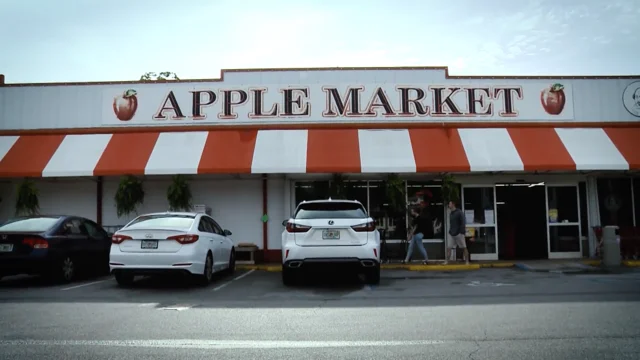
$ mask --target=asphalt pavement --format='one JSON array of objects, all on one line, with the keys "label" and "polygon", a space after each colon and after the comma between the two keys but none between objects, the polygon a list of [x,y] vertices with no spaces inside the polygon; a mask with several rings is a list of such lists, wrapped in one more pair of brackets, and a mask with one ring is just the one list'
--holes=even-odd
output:
[{"label": "asphalt pavement", "polygon": [[36,278],[6,278],[0,282],[0,359],[223,359],[284,359],[288,358],[335,359],[640,359],[640,271],[631,271],[615,274],[568,274],[527,272],[514,269],[484,269],[470,272],[432,272],[384,271],[380,286],[363,285],[358,278],[347,276],[313,279],[293,288],[283,287],[279,273],[256,271],[238,272],[230,277],[218,277],[209,287],[201,288],[181,279],[144,278],[130,288],[120,288],[111,277],[89,279],[66,285],[49,285]]}]

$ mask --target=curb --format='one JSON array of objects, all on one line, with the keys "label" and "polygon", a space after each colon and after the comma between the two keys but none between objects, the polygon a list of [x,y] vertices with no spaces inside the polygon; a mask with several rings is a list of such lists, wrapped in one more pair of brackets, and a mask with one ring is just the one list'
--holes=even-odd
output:
[{"label": "curb", "polygon": [[628,267],[640,267],[640,260],[626,260],[622,261],[623,266]]},{"label": "curb", "polygon": [[[421,271],[461,271],[478,270],[481,268],[504,268],[513,267],[514,263],[497,263],[493,264],[474,264],[466,265],[462,264],[446,265],[423,265],[415,264],[417,265],[394,264],[382,264],[380,269],[387,270],[398,270]],[[272,272],[281,272],[281,265],[262,265],[237,265],[236,268],[240,270],[254,270]]]}]

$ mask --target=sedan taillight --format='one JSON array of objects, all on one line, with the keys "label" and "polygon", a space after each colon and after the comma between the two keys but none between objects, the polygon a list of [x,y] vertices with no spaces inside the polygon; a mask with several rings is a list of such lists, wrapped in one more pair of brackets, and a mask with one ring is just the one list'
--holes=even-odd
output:
[{"label": "sedan taillight", "polygon": [[124,235],[114,234],[112,237],[112,243],[115,244],[120,244],[125,241],[128,240],[132,240],[132,237]]},{"label": "sedan taillight", "polygon": [[309,226],[307,226],[296,224],[289,222],[286,226],[286,231],[290,233],[301,233],[309,231],[312,228]]},{"label": "sedan taillight", "polygon": [[174,240],[181,244],[189,244],[194,243],[199,240],[199,236],[194,234],[184,234],[180,235],[177,235],[166,238],[169,240]]},{"label": "sedan taillight", "polygon": [[44,239],[40,238],[24,238],[22,242],[26,245],[34,249],[47,249],[49,246],[48,241]]},{"label": "sedan taillight", "polygon": [[376,230],[375,222],[367,222],[369,223],[358,224],[360,225],[355,225],[351,227],[354,231],[359,232],[371,232]]}]

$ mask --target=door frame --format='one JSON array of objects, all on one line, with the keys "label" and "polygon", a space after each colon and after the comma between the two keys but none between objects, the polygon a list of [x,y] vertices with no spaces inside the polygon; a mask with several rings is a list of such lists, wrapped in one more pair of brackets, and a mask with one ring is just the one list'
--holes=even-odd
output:
[{"label": "door frame", "polygon": [[492,188],[493,192],[493,201],[494,205],[493,209],[494,215],[494,222],[492,225],[480,224],[466,224],[466,227],[481,228],[489,228],[493,227],[495,236],[495,253],[473,254],[469,253],[470,260],[475,260],[486,261],[488,260],[493,261],[498,260],[499,245],[498,232],[497,206],[496,195],[496,188],[495,184],[463,184],[461,187],[461,208],[464,217],[464,210],[465,212],[464,189],[467,188]]},{"label": "door frame", "polygon": [[[553,183],[545,183],[545,202],[546,212],[547,234],[548,256],[549,259],[578,259],[582,258],[582,231],[580,201],[579,182],[560,182],[556,183],[552,182]],[[576,192],[577,200],[577,222],[567,223],[549,223],[549,209],[548,188],[550,187],[574,187]],[[551,227],[558,227],[561,226],[578,226],[578,234],[579,252],[551,252],[551,246],[550,231]]]}]

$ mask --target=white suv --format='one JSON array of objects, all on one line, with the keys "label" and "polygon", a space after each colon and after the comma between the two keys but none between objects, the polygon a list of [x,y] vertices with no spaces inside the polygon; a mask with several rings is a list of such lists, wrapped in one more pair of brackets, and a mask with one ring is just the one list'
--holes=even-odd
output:
[{"label": "white suv", "polygon": [[343,267],[347,270],[356,270],[364,273],[368,284],[378,284],[380,280],[380,235],[375,226],[374,220],[369,216],[361,203],[357,201],[328,199],[326,200],[304,201],[298,205],[292,218],[283,222],[286,228],[282,235],[282,279],[285,286],[293,283],[298,271],[321,267],[329,267],[333,269]]}]

